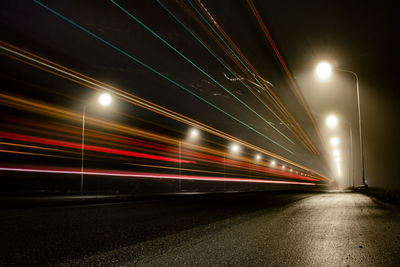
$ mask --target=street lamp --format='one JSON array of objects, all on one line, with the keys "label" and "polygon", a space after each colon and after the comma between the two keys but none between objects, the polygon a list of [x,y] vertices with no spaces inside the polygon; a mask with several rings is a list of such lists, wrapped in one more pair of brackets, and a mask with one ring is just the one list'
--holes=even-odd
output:
[{"label": "street lamp", "polygon": [[261,156],[260,154],[256,154],[255,156],[255,160],[258,161],[260,161],[262,157]]},{"label": "street lamp", "polygon": [[[232,143],[229,148],[229,151],[233,154],[238,154],[240,151],[240,146],[238,144],[234,143]],[[225,152],[223,153],[224,161],[224,178],[226,174],[226,161],[227,153]],[[227,190],[226,189],[226,183],[224,179],[223,186],[223,191]]]},{"label": "street lamp", "polygon": [[340,150],[336,149],[333,151],[333,155],[336,157],[340,156]]},{"label": "street lamp", "polygon": [[195,128],[192,128],[190,131],[190,136],[188,136],[192,139],[195,139],[199,137],[199,130]]},{"label": "street lamp", "polygon": [[[188,137],[187,139],[193,142],[193,141],[197,140],[200,136],[200,133],[198,129],[196,128],[191,128],[189,131]],[[182,146],[182,140],[179,140],[179,191],[181,191],[181,164],[182,158],[181,160]]]},{"label": "street lamp", "polygon": [[275,166],[276,165],[276,161],[274,160],[272,160],[271,163],[272,166]]},{"label": "street lamp", "polygon": [[331,65],[329,63],[325,62],[322,62],[318,64],[315,71],[316,75],[319,79],[324,81],[329,79],[331,77],[332,69]]},{"label": "street lamp", "polygon": [[340,142],[339,138],[335,137],[333,137],[330,139],[330,143],[332,147],[334,147],[338,146],[339,142]]},{"label": "street lamp", "polygon": [[326,119],[326,123],[329,128],[336,128],[336,127],[338,123],[338,118],[334,115],[329,115]]},{"label": "street lamp", "polygon": [[237,144],[232,144],[230,148],[231,152],[235,154],[239,152],[240,150],[240,146]]},{"label": "street lamp", "polygon": [[104,93],[100,95],[98,99],[99,104],[101,104],[103,106],[109,106],[111,104],[112,100],[111,95],[107,93]]},{"label": "street lamp", "polygon": [[[82,135],[81,154],[81,173],[80,190],[81,194],[83,193],[83,189],[84,171],[84,156],[85,136],[85,121],[86,115],[87,105],[84,105],[82,115]],[[112,98],[110,94],[106,93],[101,93],[98,98],[98,102],[101,106],[105,107],[110,105],[112,101]]]},{"label": "street lamp", "polygon": [[[351,185],[351,183],[354,187],[354,171],[353,148],[353,140],[352,136],[353,136],[352,132],[352,128],[349,122],[343,121],[343,124],[347,127],[349,128],[349,156],[350,160],[349,171],[349,185]],[[314,114],[322,118],[325,118],[327,125],[334,125],[334,123],[328,123],[331,122],[338,121],[336,117],[336,116],[333,115],[326,117],[314,111],[312,111],[313,113]],[[338,140],[339,142],[341,141],[339,140]],[[350,181],[351,179],[352,183]],[[351,170],[350,168],[351,165]]]},{"label": "street lamp", "polygon": [[[361,163],[362,171],[362,182],[364,186],[366,184],[365,177],[364,155],[363,145],[362,130],[361,113],[360,94],[358,77],[356,73],[352,71],[341,69],[336,69],[336,68],[333,70],[351,74],[355,77],[356,85],[357,96],[358,116],[359,128],[360,150]],[[326,80],[331,76],[332,72],[332,68],[330,64],[326,62],[322,62],[317,65],[316,72],[317,77],[318,77],[322,80]]]}]

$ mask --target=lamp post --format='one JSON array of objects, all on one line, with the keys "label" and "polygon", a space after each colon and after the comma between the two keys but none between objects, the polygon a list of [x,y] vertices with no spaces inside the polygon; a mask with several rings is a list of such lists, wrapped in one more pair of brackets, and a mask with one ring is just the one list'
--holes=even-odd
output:
[{"label": "lamp post", "polygon": [[[231,154],[236,154],[240,153],[240,146],[238,144],[234,143],[231,144],[229,149],[230,149]],[[224,177],[226,177],[226,160],[227,154],[228,153],[224,152]],[[226,182],[224,179],[223,186],[223,191],[227,190],[226,189]]]},{"label": "lamp post", "polygon": [[179,184],[178,182],[179,186],[178,185],[179,189],[178,187],[179,191],[180,193],[181,191],[181,152],[182,142],[183,141],[179,140]]},{"label": "lamp post", "polygon": [[[349,150],[350,158],[350,164],[353,168],[352,168],[351,173],[349,168],[349,180],[351,177],[352,185],[353,189],[354,187],[354,169],[353,155],[353,151],[352,147],[353,147],[352,133],[352,129],[349,125],[349,130],[350,146]],[[349,184],[350,186],[350,181]]]},{"label": "lamp post", "polygon": [[82,132],[81,155],[81,171],[80,188],[80,192],[82,195],[83,191],[83,185],[84,167],[84,145],[85,123],[86,110],[86,106],[85,104],[83,108],[82,119]]},{"label": "lamp post", "polygon": [[[182,155],[181,157],[182,151],[182,140],[179,140],[179,181],[178,185],[179,189],[179,192],[181,192],[181,169],[182,165],[181,160],[182,162]],[[188,138],[187,139],[191,141],[194,141],[198,139],[200,135],[199,129],[193,128],[191,129],[190,129]]]},{"label": "lamp post", "polygon": [[[224,157],[224,162],[223,160],[224,166],[223,164],[224,168],[224,178],[226,178],[226,152],[224,152],[223,159]],[[225,191],[225,179],[223,182],[223,191]]]},{"label": "lamp post", "polygon": [[[349,178],[352,182],[353,188],[354,186],[354,169],[353,148],[353,140],[352,135],[353,137],[352,131],[353,131],[350,123],[344,120],[343,124],[349,128],[349,156],[350,160],[349,169]],[[332,129],[336,128],[339,122],[338,118],[334,115],[324,116],[321,114],[314,111],[312,111],[312,113],[322,118],[325,118],[326,125],[330,128]],[[339,144],[340,140],[336,137],[334,137],[330,139],[330,141],[332,146],[335,147]],[[349,182],[349,187],[350,185],[350,180]],[[350,167],[351,165],[351,169],[350,171]]]},{"label": "lamp post", "polygon": [[[358,114],[358,119],[360,146],[361,170],[362,168],[362,184],[366,186],[365,179],[365,174],[364,157],[363,140],[362,131],[361,110],[360,98],[359,85],[359,81],[358,76],[355,72],[348,70],[340,69],[336,69],[336,68],[333,70],[341,72],[348,73],[354,76],[356,81],[357,98]],[[326,80],[330,78],[332,72],[332,68],[330,64],[326,62],[322,62],[317,65],[316,70],[316,74],[320,80]]]},{"label": "lamp post", "polygon": [[[85,119],[86,117],[87,105],[83,105],[82,120],[82,134],[81,141],[82,139],[81,148],[81,170],[80,189],[80,193],[83,194],[84,171],[84,161],[85,141]],[[104,106],[108,106],[111,104],[112,100],[111,95],[107,93],[104,93],[99,96],[98,101],[100,105]]]}]

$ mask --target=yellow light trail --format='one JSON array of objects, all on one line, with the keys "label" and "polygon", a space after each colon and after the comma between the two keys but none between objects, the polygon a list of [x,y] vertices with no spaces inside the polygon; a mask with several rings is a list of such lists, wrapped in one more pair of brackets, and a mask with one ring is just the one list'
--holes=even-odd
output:
[{"label": "yellow light trail", "polygon": [[20,154],[31,155],[40,156],[53,157],[64,158],[77,159],[73,157],[72,157],[56,155],[45,154],[39,153],[29,152],[21,151],[5,150],[0,150],[0,152],[7,153]]},{"label": "yellow light trail", "polygon": [[[138,97],[132,94],[94,79],[35,55],[31,53],[1,41],[1,48],[7,52],[2,54],[16,59],[30,65],[41,69],[74,82],[81,84],[95,90],[108,91],[116,95],[120,99],[139,106],[146,109],[162,115],[220,137],[229,141],[238,143],[243,146],[277,159],[302,169],[313,173],[325,180],[331,179],[317,172],[279,155],[266,150],[207,125],[168,109]],[[15,97],[2,94],[0,94],[1,98],[14,102],[15,106],[25,109],[27,104],[31,109],[41,113],[54,114],[65,119],[73,118],[76,122],[81,120],[81,114],[79,113],[62,110],[58,108],[43,104],[33,102],[33,101],[19,99]],[[133,132],[140,136],[153,138],[158,141],[170,143],[178,145],[180,140],[155,134],[146,132],[126,126],[124,126],[88,117],[88,121],[99,126],[107,125],[108,127],[116,129],[121,132],[129,133]],[[21,57],[31,61],[31,62],[18,58]],[[11,53],[19,57],[13,56],[7,53]],[[6,102],[0,98],[0,102]]]}]

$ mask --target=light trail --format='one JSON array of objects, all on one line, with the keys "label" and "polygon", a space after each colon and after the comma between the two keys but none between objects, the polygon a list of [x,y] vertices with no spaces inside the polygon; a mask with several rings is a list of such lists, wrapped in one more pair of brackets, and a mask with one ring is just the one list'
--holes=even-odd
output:
[{"label": "light trail", "polygon": [[[224,155],[224,152],[207,148],[200,146],[193,145],[191,146],[198,150],[206,151],[213,154],[219,154],[220,157],[211,156],[203,153],[195,152],[185,149],[183,149],[181,153],[191,159],[199,160],[204,162],[211,163],[211,167],[215,168],[215,164],[224,165],[224,168],[231,166],[236,170],[241,169],[239,170],[255,171],[261,174],[269,174],[290,178],[317,181],[317,179],[312,179],[300,176],[295,176],[282,172],[267,168],[258,164],[253,164],[250,158],[242,157],[239,160],[225,159],[220,155]],[[160,151],[167,151],[173,153],[177,153],[177,149],[174,147],[162,145],[155,143],[113,134],[103,133],[100,135],[93,135],[87,132],[87,136],[92,136],[99,138],[113,141],[113,143],[106,143],[109,145],[113,145],[117,142],[124,144],[133,145],[135,149],[142,147],[154,149],[154,150],[147,150],[150,152],[157,150],[158,153],[162,153]],[[54,145],[54,141],[49,143],[49,139],[39,140],[35,140],[38,138],[32,137],[11,136],[0,132],[0,137],[12,138],[12,139],[21,141],[36,142]],[[19,144],[8,143],[0,142],[0,144],[18,146],[23,148],[44,149],[52,151],[58,151],[70,153],[70,151],[41,147]],[[56,128],[50,126],[34,123],[26,123],[31,126],[35,125],[37,127],[51,129],[53,132]],[[88,151],[107,152],[97,147],[94,148],[90,146],[86,148]],[[71,147],[71,143],[60,143],[59,141],[56,143],[62,146]],[[76,148],[79,149],[80,145],[78,144],[73,144],[72,148]],[[26,153],[20,152],[20,154],[33,154],[29,152]],[[179,169],[172,167],[167,167],[170,169]],[[80,131],[75,133],[75,135],[79,135]],[[48,135],[48,133],[43,132],[42,134]],[[118,151],[120,155],[125,155]],[[190,162],[182,162],[186,164]]]},{"label": "light trail", "polygon": [[[188,62],[202,73],[212,80],[213,81],[221,88],[237,100],[243,105],[250,110],[261,119],[265,122],[272,128],[280,134],[287,140],[293,144],[295,143],[288,137],[269,122],[246,103],[239,98],[227,89],[215,79],[201,68],[197,65],[191,60],[160,36],[134,16],[124,8],[113,0],[110,0],[111,2],[124,12],[130,17],[142,26],[156,37]],[[273,112],[272,109],[271,112]],[[274,114],[276,117],[275,113]]]},{"label": "light trail", "polygon": [[292,75],[287,67],[276,46],[274,42],[258,12],[254,5],[253,1],[251,0],[247,0],[247,1],[258,21],[269,42],[273,49],[289,79],[296,94],[298,96],[302,103],[320,139],[322,144],[324,144],[324,142],[318,128],[312,115],[309,109],[307,104],[304,99]]},{"label": "light trail", "polygon": [[[187,31],[215,58],[233,75],[236,77],[239,77],[231,67],[229,67],[227,63],[219,56],[217,54],[210,46],[197,35],[194,32],[189,26],[184,23],[169,9],[162,3],[158,0],[157,0],[160,5]],[[236,57],[231,56],[233,52],[227,51],[225,47],[219,42],[197,18],[185,4],[181,1],[180,3],[193,17],[203,28],[209,35],[218,45],[235,63],[250,80],[251,78],[249,75],[239,62],[238,63]],[[280,120],[281,123],[302,143],[303,143],[306,148],[311,151],[309,148],[293,131],[271,108],[267,103],[256,94],[252,88],[247,85],[244,81],[240,80],[240,81],[266,108]],[[270,99],[267,97],[268,101]],[[292,127],[296,127],[292,125]]]},{"label": "light trail", "polygon": [[[259,172],[261,174],[267,174],[280,177],[297,179],[304,180],[317,181],[317,179],[312,179],[305,177],[300,176],[296,176],[286,173],[278,171],[258,165],[252,164],[249,165],[249,162],[245,163],[243,161],[239,161],[230,159],[225,160],[221,157],[215,157],[196,152],[187,151],[185,148],[182,152],[183,155],[188,155],[193,157],[197,160],[204,161],[211,163],[211,167],[215,168],[215,164],[223,164],[224,168],[231,166],[237,171],[238,169],[243,170],[247,170]],[[58,151],[70,153],[68,151],[50,148],[40,147],[20,144],[8,143],[0,142],[0,144],[10,145],[25,148],[42,149],[46,149],[52,151]],[[212,173],[212,171],[199,170],[189,169],[185,169],[173,167],[158,166],[141,164],[137,164],[127,163],[132,165],[163,168],[174,169],[178,169],[201,172]],[[12,151],[6,150],[8,151],[0,151],[1,152],[16,153],[30,155],[50,156],[59,157],[65,157],[63,156],[53,155],[33,153],[29,152],[18,152]],[[26,141],[28,140],[19,138],[18,140]],[[249,161],[248,157],[243,159],[246,161]],[[152,146],[152,148],[158,148],[158,146]],[[0,132],[0,137],[4,137],[1,134]],[[93,150],[89,148],[88,151]],[[66,158],[72,158],[71,156]],[[219,172],[213,172],[216,173],[221,173]],[[177,151],[171,150],[173,152]],[[120,140],[116,139],[115,141]],[[75,147],[78,148],[78,145]],[[78,157],[73,158],[77,159]]]},{"label": "light trail", "polygon": [[[214,32],[218,37],[225,45],[221,44],[208,29],[193,13],[185,4],[183,1],[178,2],[186,9],[199,24],[218,45],[236,64],[248,78],[250,80],[254,78],[257,79],[254,75],[254,73],[250,72],[243,62],[238,62],[236,58],[239,58],[235,53],[223,39],[213,28],[196,8],[189,2],[199,15],[204,21]],[[283,108],[279,105],[283,105],[277,96],[271,91],[271,93],[267,90],[263,90],[262,93],[274,106],[291,125],[296,132],[300,135],[300,139],[297,134],[293,132],[292,128],[288,127],[286,123],[282,121],[278,115],[278,118],[285,127],[292,132],[295,137],[310,151],[314,153],[316,151],[302,140],[304,139],[297,129],[297,122],[293,125],[286,116],[281,110],[284,110],[285,114],[289,112],[283,106]],[[191,35],[196,39],[212,54],[222,63],[220,64],[226,65],[223,60],[218,57],[211,51],[210,47],[206,45],[204,41],[201,41],[199,37],[194,34],[192,30],[175,16],[168,8],[161,4],[184,28],[188,30]],[[263,99],[259,98],[257,94],[248,86],[241,80],[239,81],[247,88],[272,112],[271,108],[265,103]],[[232,71],[232,69],[227,66],[225,66],[234,76],[238,77],[238,75]],[[242,65],[244,65],[247,70],[243,69]],[[258,75],[259,75],[254,69],[253,67],[253,71]],[[270,96],[265,95],[266,91]],[[265,82],[260,76],[259,78],[264,82]],[[226,50],[225,46],[229,49],[229,51]],[[279,103],[274,99],[276,98]],[[212,19],[214,22],[216,20]],[[259,85],[261,83],[258,81]],[[270,95],[273,94],[274,96]],[[277,104],[279,107],[278,109]]]},{"label": "light trail", "polygon": [[[265,87],[265,91],[270,93],[271,99],[276,102],[277,101],[279,102],[278,106],[283,109],[284,112],[293,120],[294,124],[291,124],[294,129],[298,128],[302,135],[305,141],[309,143],[311,147],[315,154],[319,154],[319,153],[315,146],[311,141],[306,134],[299,125],[294,118],[284,106],[277,96],[269,86],[263,80],[256,70],[235,44],[223,30],[221,26],[217,22],[206,8],[201,2],[200,0],[195,1],[198,5],[200,7],[213,23],[215,26],[227,40],[231,45],[236,52],[242,57],[244,61],[248,64],[249,68],[240,59],[235,53],[223,39],[208,22],[200,12],[194,5],[191,0],[187,0],[192,7],[209,27],[220,39],[235,57],[237,57],[241,63],[246,68],[248,72],[253,74],[253,76],[259,84]],[[251,68],[251,71],[248,69]]]},{"label": "light trail", "polygon": [[[25,63],[49,72],[53,74],[83,85],[95,90],[104,90],[111,91],[123,100],[154,112],[168,117],[175,120],[197,128],[230,141],[235,142],[243,146],[280,160],[304,170],[312,172],[326,180],[330,179],[308,168],[269,151],[256,146],[216,129],[158,105],[138,97],[127,92],[101,82],[48,60],[4,42],[0,40],[0,43],[8,47],[0,46],[0,48],[12,53],[34,61],[53,70],[51,71],[45,68],[6,54],[5,55],[21,61]],[[81,114],[67,111],[57,108],[3,94],[0,94],[0,102],[6,105],[12,105],[22,109],[28,109],[38,112],[51,115],[56,115],[61,118],[68,119],[73,119],[79,123],[81,119]],[[133,128],[119,125],[108,122],[98,120],[88,117],[89,122],[96,123],[97,125],[108,126],[118,130],[118,131],[131,134],[134,133],[140,136],[147,136],[163,142],[171,143],[177,145],[179,141],[176,139],[168,138],[148,132],[144,132]],[[62,72],[63,74],[57,73]]]},{"label": "light trail", "polygon": [[[11,146],[15,146],[20,147],[33,149],[46,150],[58,152],[62,152],[64,153],[66,152],[71,153],[70,151],[62,150],[63,149],[58,149],[43,147],[28,145],[18,144],[16,143],[0,142],[1,145]],[[79,154],[81,153],[77,153],[75,154]]]},{"label": "light trail", "polygon": [[[87,175],[110,176],[119,177],[144,178],[157,179],[182,180],[203,181],[226,182],[239,182],[256,183],[279,184],[304,185],[310,186],[314,186],[317,184],[313,183],[286,181],[267,180],[257,179],[241,178],[227,177],[218,177],[196,176],[182,175],[164,174],[150,173],[128,172],[121,172],[99,171],[84,171],[83,173]],[[16,168],[0,167],[0,171],[24,172],[37,173],[69,174],[81,175],[82,172],[79,170],[63,170],[43,169],[21,168]]]},{"label": "light trail", "polygon": [[24,151],[6,150],[0,150],[1,154],[2,153],[19,154],[26,155],[43,156],[48,157],[67,158],[72,159],[77,159],[73,157],[72,157],[56,155],[45,154],[41,153],[28,152]]},{"label": "light trail", "polygon": [[40,2],[36,0],[32,0],[36,3],[40,5],[59,17],[70,23],[80,29],[87,33],[121,53],[147,69],[150,70],[173,84],[189,93],[216,109],[220,111],[229,117],[233,119],[241,124],[245,126],[249,129],[262,136],[274,144],[278,146],[288,152],[294,154],[292,151],[281,145],[264,134],[230,114],[213,104],[207,100],[201,97],[192,91],[183,86],[165,75],[146,64],[137,59],[131,55],[112,44],[95,34],[64,16]]},{"label": "light trail", "polygon": [[[153,165],[144,164],[126,163],[129,165],[139,166],[152,168],[163,169],[168,169],[186,171],[194,172],[207,173],[212,173],[222,175],[234,175],[238,176],[242,174],[231,173],[233,172],[212,171],[196,169],[186,168],[181,168],[165,166]],[[295,176],[291,175],[291,177],[285,176],[281,176],[271,173],[266,172],[268,171],[264,171],[263,174],[268,173],[268,176],[273,176],[274,178],[278,178],[282,179],[283,178],[287,179],[287,178],[299,180],[318,181],[318,179],[302,179],[298,177],[300,176]],[[247,175],[247,177],[249,177],[259,179],[264,179],[265,177],[257,175]]]},{"label": "light trail", "polygon": [[[292,128],[289,127],[276,113],[272,111],[271,107],[252,90],[243,80],[238,78],[239,76],[229,67],[227,63],[212,50],[211,47],[196,34],[194,32],[189,26],[184,23],[164,4],[160,0],[156,0],[179,24],[186,30],[212,55],[233,75],[249,90],[250,90],[252,94],[256,96],[259,101],[278,118],[281,122],[305,147],[308,151],[315,153],[316,151],[313,147],[308,144],[307,145],[308,141],[302,135],[297,128],[298,123],[296,121],[287,110],[284,105],[283,108],[279,105],[283,105],[278,97],[272,92],[271,93],[262,85],[257,85],[265,89],[261,92],[274,106],[290,124]],[[179,1],[180,5],[191,15],[204,30],[218,45],[225,53],[242,71],[248,78],[249,82],[254,77],[254,73],[251,73],[253,77],[251,77],[250,73],[243,68],[242,64],[237,61],[237,56],[231,56],[236,54],[230,48],[230,51],[226,50],[225,46],[220,43],[216,38],[208,29],[193,13],[187,6],[183,1]],[[287,114],[288,112],[294,122],[294,124],[290,122],[286,115],[280,110],[282,110]],[[225,44],[229,49],[229,47],[219,35],[214,30],[214,32]],[[263,82],[268,83],[263,78],[259,77]],[[270,96],[265,95],[266,91]],[[209,24],[209,26],[213,31],[213,29]],[[297,133],[293,132],[294,129]],[[278,109],[277,104],[279,107]]]},{"label": "light trail", "polygon": [[[185,163],[196,163],[193,161],[181,160],[174,158],[160,156],[141,153],[123,150],[89,145],[84,145],[85,150],[120,155],[134,157],[164,161],[173,162],[180,163],[178,162]],[[65,141],[29,136],[14,133],[0,132],[0,138],[37,143],[65,147],[77,149],[82,149],[82,145],[79,143],[74,143]]]}]

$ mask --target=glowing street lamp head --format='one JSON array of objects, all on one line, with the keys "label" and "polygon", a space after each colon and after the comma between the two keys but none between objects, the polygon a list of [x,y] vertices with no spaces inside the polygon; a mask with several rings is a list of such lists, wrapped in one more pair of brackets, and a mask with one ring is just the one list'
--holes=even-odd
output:
[{"label": "glowing street lamp head", "polygon": [[199,137],[199,133],[200,134],[198,129],[194,128],[191,129],[189,135],[190,133],[190,138],[194,139]]},{"label": "glowing street lamp head", "polygon": [[261,155],[260,154],[256,154],[255,157],[256,160],[259,161],[261,160]]},{"label": "glowing street lamp head", "polygon": [[240,148],[238,144],[232,144],[231,147],[231,152],[236,153],[238,153],[240,150]]},{"label": "glowing street lamp head", "polygon": [[330,64],[326,62],[322,62],[318,64],[315,71],[317,77],[321,80],[326,80],[330,78],[332,73],[332,68]]},{"label": "glowing street lamp head", "polygon": [[284,169],[285,169],[285,166],[283,164],[281,168]]},{"label": "glowing street lamp head", "polygon": [[339,138],[335,137],[333,137],[330,139],[330,143],[332,147],[336,147],[339,143],[340,142]]},{"label": "glowing street lamp head", "polygon": [[109,106],[111,104],[112,100],[112,98],[110,94],[106,93],[103,93],[99,96],[98,101],[102,106]]},{"label": "glowing street lamp head", "polygon": [[338,122],[338,118],[334,115],[329,115],[326,119],[326,123],[329,128],[335,128],[337,126]]},{"label": "glowing street lamp head", "polygon": [[276,161],[274,160],[272,160],[271,163],[272,166],[275,166],[276,165]]},{"label": "glowing street lamp head", "polygon": [[333,155],[336,157],[340,156],[340,150],[336,149],[333,151]]}]

